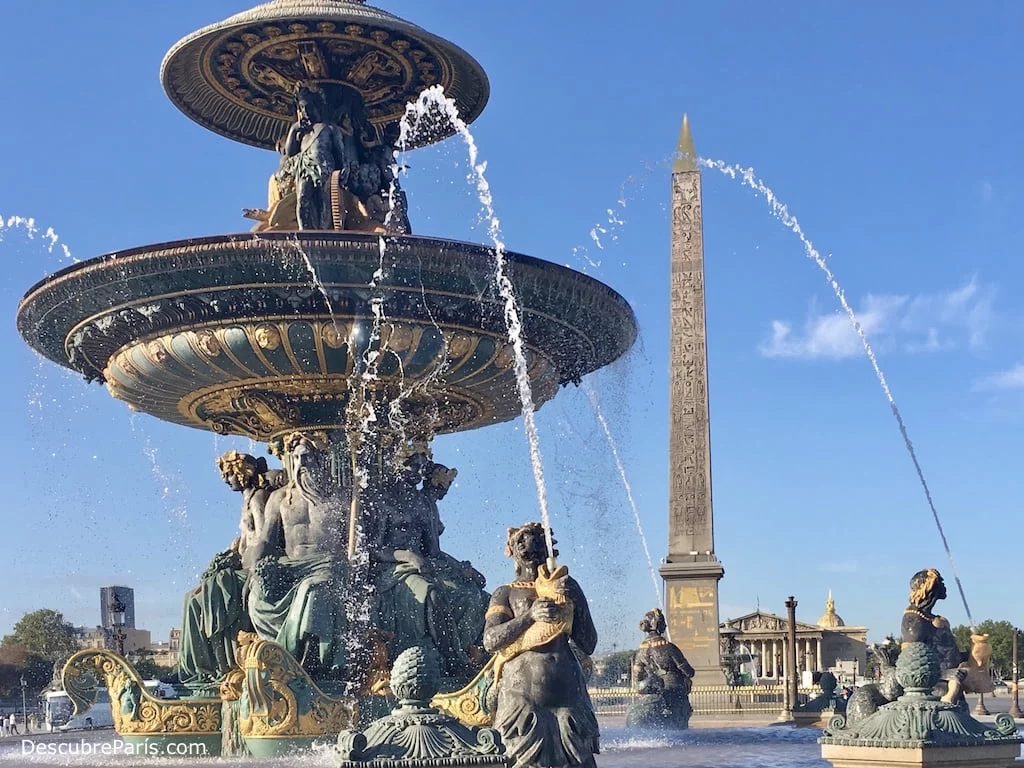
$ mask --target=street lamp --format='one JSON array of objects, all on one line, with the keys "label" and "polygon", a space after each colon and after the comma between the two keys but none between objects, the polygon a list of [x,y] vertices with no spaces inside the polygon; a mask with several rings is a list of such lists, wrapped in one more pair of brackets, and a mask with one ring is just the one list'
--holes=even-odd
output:
[{"label": "street lamp", "polygon": [[115,594],[110,604],[110,616],[111,624],[114,629],[114,638],[117,644],[118,653],[122,656],[124,655],[124,642],[126,638],[124,631],[126,606],[120,601],[119,597]]},{"label": "street lamp", "polygon": [[1012,638],[1012,677],[1013,697],[1011,706],[1009,710],[1010,716],[1018,718],[1022,716],[1019,704],[1019,676],[1018,653],[1018,640],[1019,630],[1014,626]]},{"label": "street lamp", "polygon": [[27,689],[27,683],[23,674],[20,678],[20,685],[22,690],[23,706],[23,721],[26,735],[29,731],[28,727],[27,704],[27,699],[26,695]]}]

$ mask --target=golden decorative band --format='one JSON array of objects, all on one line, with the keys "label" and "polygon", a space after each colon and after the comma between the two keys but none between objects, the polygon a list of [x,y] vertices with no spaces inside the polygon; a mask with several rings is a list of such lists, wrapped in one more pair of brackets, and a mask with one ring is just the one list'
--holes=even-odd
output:
[{"label": "golden decorative band", "polygon": [[485,619],[490,617],[493,615],[502,615],[510,617],[514,616],[513,612],[507,607],[500,605],[493,605],[488,608],[485,614]]}]

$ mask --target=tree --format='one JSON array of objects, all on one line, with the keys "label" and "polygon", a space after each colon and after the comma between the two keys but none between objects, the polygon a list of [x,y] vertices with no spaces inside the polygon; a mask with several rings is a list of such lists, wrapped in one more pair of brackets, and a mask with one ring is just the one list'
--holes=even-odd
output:
[{"label": "tree", "polygon": [[169,678],[176,672],[173,668],[161,665],[155,662],[154,658],[155,654],[152,650],[146,649],[139,649],[131,655],[130,660],[136,671],[143,680],[148,680],[155,679],[163,681],[167,678]]},{"label": "tree", "polygon": [[628,684],[631,678],[631,669],[636,650],[628,650],[609,653],[601,659],[600,668],[600,673],[595,675],[593,685],[600,687],[610,687]]},{"label": "tree", "polygon": [[962,651],[969,652],[972,645],[971,634],[989,634],[988,641],[992,649],[990,664],[993,674],[1001,678],[1006,677],[1012,672],[1012,642],[1014,627],[1009,621],[984,620],[977,625],[974,632],[967,625],[960,625],[952,629],[958,646]]},{"label": "tree", "polygon": [[52,664],[42,657],[28,652],[25,646],[15,642],[4,642],[0,647],[0,695],[6,696],[19,692],[21,687],[21,680],[24,679],[29,689],[34,692],[42,689],[49,683],[51,676]]},{"label": "tree", "polygon": [[64,619],[61,612],[50,609],[41,609],[26,614],[16,623],[11,634],[4,637],[1,645],[18,644],[24,647],[28,654],[33,655],[45,660],[51,664],[77,650],[74,627]]}]

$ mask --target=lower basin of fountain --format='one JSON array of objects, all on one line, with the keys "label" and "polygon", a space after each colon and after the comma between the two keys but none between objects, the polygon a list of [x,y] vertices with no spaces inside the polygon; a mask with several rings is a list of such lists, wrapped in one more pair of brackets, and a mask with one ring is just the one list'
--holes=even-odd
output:
[{"label": "lower basin of fountain", "polygon": [[[351,389],[350,381],[373,357],[373,378],[362,383],[388,401],[401,389],[403,406],[413,422],[429,418],[437,434],[514,419],[521,412],[503,303],[494,286],[495,255],[489,247],[433,238],[305,231],[207,237],[135,248],[80,263],[46,278],[27,293],[18,310],[18,329],[32,347],[54,362],[106,383],[109,392],[135,409],[168,421],[264,441],[304,425],[337,426]],[[620,357],[637,334],[633,312],[622,296],[591,277],[535,258],[510,253],[505,256],[523,321],[522,335],[535,402],[540,406],[566,384]]]}]

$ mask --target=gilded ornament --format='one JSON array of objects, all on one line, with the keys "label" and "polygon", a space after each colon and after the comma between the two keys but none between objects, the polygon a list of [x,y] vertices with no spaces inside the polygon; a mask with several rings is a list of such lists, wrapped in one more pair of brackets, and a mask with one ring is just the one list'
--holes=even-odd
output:
[{"label": "gilded ornament", "polygon": [[514,347],[510,344],[505,344],[499,349],[494,358],[494,364],[501,369],[508,369],[512,367],[514,360]]},{"label": "gilded ornament", "polygon": [[215,333],[210,330],[204,330],[196,333],[195,338],[197,346],[201,352],[211,357],[217,357],[221,352],[221,347]]},{"label": "gilded ornament", "polygon": [[165,363],[169,355],[160,340],[153,340],[147,344],[146,349],[149,357],[151,361],[158,365]]},{"label": "gilded ornament", "polygon": [[281,344],[281,335],[277,327],[268,323],[264,323],[257,326],[254,331],[254,338],[261,349],[273,351],[279,348]]},{"label": "gilded ornament", "polygon": [[332,349],[339,349],[347,343],[348,337],[348,329],[344,324],[333,322],[331,323],[325,323],[322,327],[321,336],[325,344]]},{"label": "gilded ornament", "polygon": [[[246,738],[313,737],[335,734],[355,723],[357,707],[355,700],[328,696],[312,680],[294,657],[278,644],[258,638],[246,646],[244,658],[243,706],[239,718],[240,733]],[[307,691],[307,695],[301,699],[295,695],[297,690]]]},{"label": "gilded ornament", "polygon": [[62,684],[73,704],[75,715],[84,712],[95,702],[99,679],[103,679],[109,694],[115,730],[122,736],[190,735],[190,736],[219,734],[221,729],[221,705],[218,699],[202,699],[164,700],[153,697],[146,691],[144,683],[129,662],[113,652],[103,649],[82,650],[69,658],[62,671]]},{"label": "gilded ornament", "polygon": [[382,336],[382,347],[389,350],[399,352],[408,350],[412,346],[414,330],[409,326],[404,324],[391,323],[386,326]]}]

